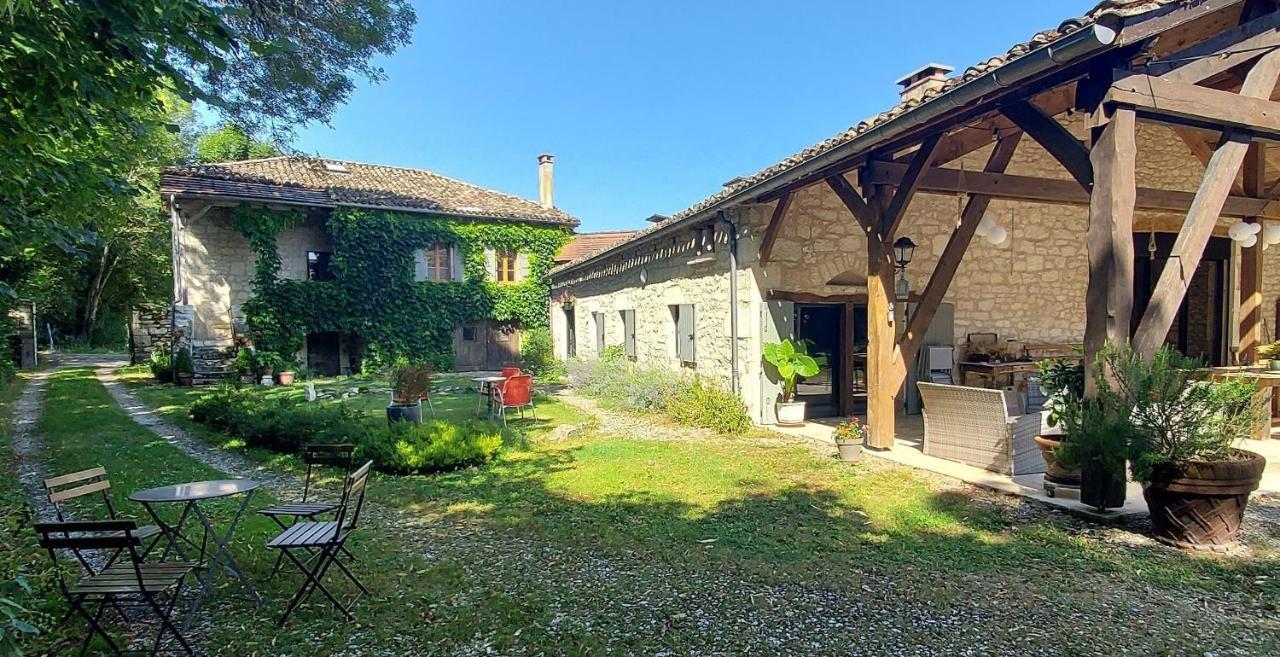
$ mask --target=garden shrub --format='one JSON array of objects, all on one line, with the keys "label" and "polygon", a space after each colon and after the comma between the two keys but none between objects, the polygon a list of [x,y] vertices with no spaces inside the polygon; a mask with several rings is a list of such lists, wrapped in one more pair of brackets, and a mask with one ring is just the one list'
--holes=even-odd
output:
[{"label": "garden shrub", "polygon": [[377,470],[397,474],[414,474],[449,470],[487,462],[499,452],[503,444],[502,431],[495,425],[487,422],[473,421],[457,424],[439,420],[429,420],[420,425],[405,423],[394,423],[369,433],[358,445],[357,453],[359,460],[372,460]]},{"label": "garden shrub", "polygon": [[338,404],[300,402],[284,398],[269,399],[252,391],[224,385],[213,393],[202,397],[192,405],[191,416],[196,421],[243,440],[249,445],[289,453],[300,451],[305,445],[315,443],[360,443],[368,432],[359,412],[349,407]]},{"label": "garden shrub", "polygon": [[722,434],[742,433],[750,429],[751,423],[746,405],[740,397],[729,391],[708,383],[699,377],[682,382],[668,404],[667,414],[680,423],[711,429]]},{"label": "garden shrub", "polygon": [[662,413],[683,424],[707,428],[726,434],[742,433],[752,426],[746,405],[739,397],[705,379],[667,370],[638,367],[622,361],[602,359],[570,362],[569,373],[571,385],[582,394],[598,399],[606,406],[619,407],[640,412]]}]

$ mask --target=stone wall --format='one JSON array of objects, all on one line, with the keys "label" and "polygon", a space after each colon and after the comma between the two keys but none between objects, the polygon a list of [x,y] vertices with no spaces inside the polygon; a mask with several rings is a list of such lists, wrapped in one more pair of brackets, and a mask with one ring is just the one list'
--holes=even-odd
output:
[{"label": "stone wall", "polygon": [[213,346],[230,344],[234,336],[234,320],[239,308],[251,295],[250,287],[254,271],[254,255],[246,238],[234,227],[231,210],[227,208],[214,208],[198,218],[185,220],[180,239],[180,297],[182,305],[189,306],[192,317],[192,338],[195,344]]},{"label": "stone wall", "polygon": [[130,364],[139,364],[148,362],[156,349],[167,349],[172,345],[173,329],[170,307],[165,304],[141,304],[134,307],[131,312],[129,340],[130,346]]},{"label": "stone wall", "polygon": [[323,218],[312,217],[300,224],[281,232],[277,238],[277,249],[282,261],[278,278],[286,280],[306,280],[308,275],[307,252],[332,252],[333,248],[331,240],[327,233]]},{"label": "stone wall", "polygon": [[[944,302],[955,305],[955,338],[962,343],[970,332],[995,331],[1005,338],[1047,343],[1078,343],[1083,341],[1088,266],[1084,240],[1088,221],[1088,207],[995,201],[988,212],[1010,235],[999,247],[976,236],[951,284]],[[735,212],[740,225],[740,325],[744,396],[758,419],[768,419],[769,382],[760,373],[761,335],[773,335],[773,323],[783,336],[790,329],[767,311],[770,292],[833,296],[865,293],[866,241],[847,209],[825,185],[814,185],[795,194],[769,264],[759,266],[757,249],[772,212],[772,206],[748,206]],[[609,344],[621,343],[620,309],[637,309],[640,361],[675,368],[667,305],[680,301],[698,305],[698,351],[707,345],[711,356],[697,364],[699,373],[728,377],[727,257],[720,249],[713,264],[690,265],[689,242],[668,239],[623,250],[593,266],[553,277],[553,293],[577,296],[577,354],[589,358],[595,353],[592,311],[606,311]],[[914,293],[923,290],[956,224],[964,198],[921,193],[913,200],[900,232],[919,244],[907,275]],[[1205,169],[1175,133],[1161,125],[1139,124],[1138,181],[1145,187],[1194,191]],[[1033,140],[1024,137],[1008,173],[1069,180],[1068,173]],[[1265,254],[1264,289],[1268,336],[1275,338],[1276,300],[1280,292],[1280,253]],[[1183,215],[1137,212],[1135,232],[1167,231],[1181,224]],[[991,146],[946,166],[981,171]],[[553,326],[558,353],[566,353],[563,316]],[[1083,120],[1059,117],[1081,140],[1087,136]],[[1237,280],[1238,258],[1234,258],[1229,279]],[[1219,234],[1231,220],[1221,221]]]}]

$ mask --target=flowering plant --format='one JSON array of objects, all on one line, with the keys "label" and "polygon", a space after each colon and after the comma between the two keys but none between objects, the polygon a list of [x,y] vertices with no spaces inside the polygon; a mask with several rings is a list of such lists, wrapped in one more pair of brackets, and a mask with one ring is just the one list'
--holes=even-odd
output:
[{"label": "flowering plant", "polygon": [[555,303],[567,305],[572,305],[577,299],[566,291],[555,296],[553,300]]},{"label": "flowering plant", "polygon": [[866,439],[869,433],[869,425],[862,423],[860,419],[855,416],[837,425],[834,435],[837,442],[848,442],[861,443]]}]

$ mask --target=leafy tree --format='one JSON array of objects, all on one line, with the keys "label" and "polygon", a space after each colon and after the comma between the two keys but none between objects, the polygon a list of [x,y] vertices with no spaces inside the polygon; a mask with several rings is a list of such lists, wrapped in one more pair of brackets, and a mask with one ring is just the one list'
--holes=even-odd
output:
[{"label": "leafy tree", "polygon": [[[136,170],[133,145],[165,121],[157,91],[167,87],[187,101],[203,101],[250,133],[266,131],[282,139],[298,124],[327,120],[355,89],[356,79],[382,80],[384,73],[371,63],[374,57],[389,54],[409,40],[416,16],[406,0],[350,0],[342,2],[295,0],[0,0],[0,199],[0,258],[17,259],[27,247],[47,240],[69,251],[86,238],[87,220],[112,199],[141,192],[129,175]],[[1,293],[12,281],[0,280]]]},{"label": "leafy tree", "polygon": [[270,157],[281,154],[273,144],[256,140],[238,126],[227,124],[219,128],[199,136],[195,143],[194,160],[201,163],[235,161]]}]

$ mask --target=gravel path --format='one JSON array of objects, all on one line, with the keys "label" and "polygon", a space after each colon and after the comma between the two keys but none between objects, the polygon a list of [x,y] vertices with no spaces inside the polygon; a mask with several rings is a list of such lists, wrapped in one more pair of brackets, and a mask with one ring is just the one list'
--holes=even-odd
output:
[{"label": "gravel path", "polygon": [[36,427],[41,415],[49,377],[54,370],[43,370],[33,373],[14,408],[11,448],[16,458],[18,477],[26,491],[38,520],[55,520],[56,515],[44,492],[43,480],[48,476],[43,456],[44,448],[43,440]]}]

